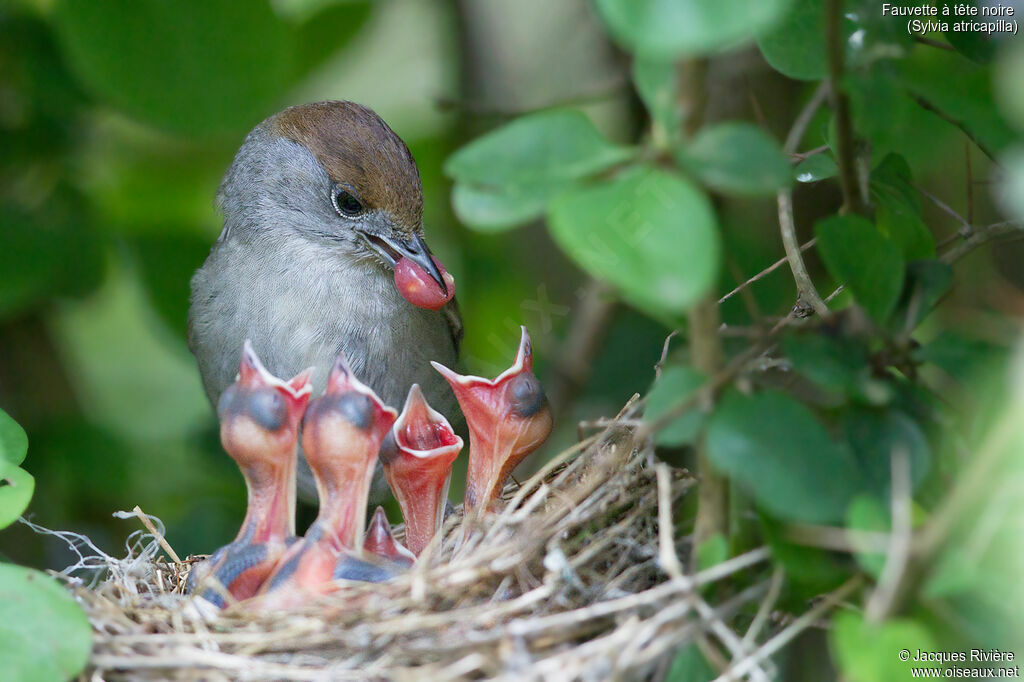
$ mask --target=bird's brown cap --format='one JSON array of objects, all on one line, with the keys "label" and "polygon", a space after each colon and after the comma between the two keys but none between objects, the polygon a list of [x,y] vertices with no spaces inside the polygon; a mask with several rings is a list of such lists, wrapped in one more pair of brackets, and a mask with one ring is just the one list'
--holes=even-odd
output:
[{"label": "bird's brown cap", "polygon": [[396,228],[412,233],[421,231],[423,203],[421,182],[417,166],[406,144],[377,114],[368,108],[350,101],[326,101],[289,107],[274,117],[272,127],[277,134],[307,147],[335,183],[354,192],[359,200],[370,210],[379,209],[388,213]]}]

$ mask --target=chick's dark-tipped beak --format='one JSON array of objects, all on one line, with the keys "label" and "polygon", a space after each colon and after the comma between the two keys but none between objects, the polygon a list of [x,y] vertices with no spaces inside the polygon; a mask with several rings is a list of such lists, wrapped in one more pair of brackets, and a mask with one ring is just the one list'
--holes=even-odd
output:
[{"label": "chick's dark-tipped beak", "polygon": [[401,258],[406,258],[420,267],[437,283],[446,296],[449,291],[448,286],[443,275],[432,258],[430,250],[422,236],[417,234],[407,239],[399,239],[361,232],[367,243],[393,267],[394,267]]}]

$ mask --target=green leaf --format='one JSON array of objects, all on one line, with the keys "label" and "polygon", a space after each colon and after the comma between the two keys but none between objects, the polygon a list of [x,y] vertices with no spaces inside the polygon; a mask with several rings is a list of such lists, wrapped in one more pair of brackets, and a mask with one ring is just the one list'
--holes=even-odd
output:
[{"label": "green leaf", "polygon": [[922,594],[929,599],[944,599],[951,596],[970,592],[989,582],[990,576],[986,575],[986,567],[981,564],[978,557],[964,551],[954,549],[950,551],[944,551],[935,562],[924,585]]},{"label": "green leaf", "polygon": [[994,76],[997,100],[1001,106],[1003,113],[1019,128],[1024,126],[1024,79],[1020,79],[1020,74],[1024,72],[1024,41],[1015,41],[1005,46],[1001,59],[996,64]]},{"label": "green leaf", "polygon": [[[997,50],[996,34],[980,31],[965,31],[947,30],[944,34],[949,43],[959,52],[965,56],[979,63],[989,63],[995,55]],[[970,6],[974,8],[975,13],[980,13],[979,5],[989,7],[988,3],[979,3],[974,0],[937,0],[936,4],[940,12],[944,11],[951,12],[947,16],[950,20],[958,15],[953,14],[956,7]],[[951,30],[956,25],[956,21],[947,21]],[[981,21],[990,21],[987,18]]]},{"label": "green leaf", "polygon": [[784,14],[791,0],[626,0],[596,0],[598,11],[608,26],[613,37],[633,52],[648,57],[667,59],[710,52],[752,37],[755,33],[768,29]]},{"label": "green leaf", "polygon": [[859,465],[868,489],[887,502],[891,497],[892,453],[899,448],[909,457],[912,487],[916,489],[931,468],[931,447],[917,423],[901,412],[892,410],[879,411],[855,408],[845,414],[843,420],[843,432]]},{"label": "green leaf", "polygon": [[729,557],[728,542],[724,534],[720,533],[716,533],[707,539],[697,547],[697,562],[698,570],[703,570],[723,562]]},{"label": "green leaf", "polygon": [[818,250],[828,270],[836,280],[848,286],[858,303],[878,322],[883,322],[895,307],[902,289],[904,274],[904,262],[897,245],[880,233],[870,222],[859,216],[850,215],[828,218],[816,224],[816,234],[818,238]]},{"label": "green leaf", "polygon": [[1024,220],[1024,148],[1018,146],[1003,156],[1001,161],[1006,172],[997,186],[997,195],[1001,204],[1008,213],[1020,220]]},{"label": "green leaf", "polygon": [[11,463],[4,461],[0,461],[0,529],[7,527],[18,519],[26,509],[33,495],[35,482],[33,477],[23,469]]},{"label": "green leaf", "polygon": [[342,2],[336,2],[307,18],[296,27],[296,69],[301,74],[309,72],[350,42],[364,26],[371,15],[372,3],[368,0],[346,0]]},{"label": "green leaf", "polygon": [[203,135],[242,131],[273,112],[293,73],[293,35],[291,27],[277,17],[266,0],[248,3],[242,12],[234,0],[180,0],[170,3],[159,0],[136,0],[127,4],[118,0],[60,0],[52,13],[59,37],[72,68],[92,91],[132,116],[174,132]]},{"label": "green leaf", "polygon": [[140,275],[150,302],[160,317],[179,338],[187,336],[187,318],[189,303],[190,281],[193,274],[202,265],[210,250],[209,239],[196,235],[188,230],[170,226],[164,233],[145,233],[133,236],[130,242],[139,266]]},{"label": "green leaf", "polygon": [[905,204],[893,199],[890,194],[877,197],[875,219],[879,231],[897,244],[900,248],[905,260],[927,259],[935,256],[935,247],[934,238],[919,215],[915,213]]},{"label": "green leaf", "polygon": [[632,78],[638,92],[653,120],[661,130],[661,134],[669,141],[674,135],[681,124],[677,99],[678,72],[676,64],[671,61],[648,59],[639,56],[633,59],[632,70]]},{"label": "green leaf", "polygon": [[718,676],[711,668],[696,644],[688,644],[680,648],[674,657],[668,672],[665,678],[665,682],[710,682]]},{"label": "green leaf", "polygon": [[[916,327],[933,310],[951,286],[953,273],[951,266],[936,260],[921,260],[912,262],[907,265],[907,272],[909,283],[905,288],[894,318],[901,325],[907,324],[911,328]],[[912,315],[914,318],[905,323],[904,319]]]},{"label": "green leaf", "polygon": [[49,682],[74,678],[86,666],[92,645],[91,627],[85,613],[66,589],[51,578],[39,571],[9,564],[0,564],[0,654],[5,678],[25,682]]},{"label": "green leaf", "polygon": [[11,204],[0,202],[0,233],[3,243],[0,253],[0,272],[3,278],[0,288],[0,319],[17,314],[54,297],[85,294],[99,284],[104,273],[104,239],[92,229],[87,208],[73,190],[60,184],[44,206],[30,214]]},{"label": "green leaf", "polygon": [[[888,511],[877,498],[869,495],[859,495],[849,505],[846,516],[846,526],[852,530],[876,532],[886,535],[890,532],[890,521]],[[851,542],[856,550],[855,555],[858,564],[870,575],[876,578],[881,574],[886,560],[886,551],[878,551],[877,547],[863,541],[862,536],[855,534],[850,534]]]},{"label": "green leaf", "polygon": [[915,354],[915,360],[931,363],[939,367],[955,378],[965,382],[969,380],[987,364],[1000,355],[1000,348],[988,342],[965,337],[953,331],[947,330],[939,334],[936,338],[920,347]]},{"label": "green leaf", "polygon": [[588,272],[615,285],[630,302],[655,315],[681,313],[711,290],[717,280],[720,257],[720,245],[715,215],[706,196],[684,179],[662,170],[641,166],[629,169],[610,181],[567,191],[551,202],[548,214],[549,227],[554,239],[569,256]]},{"label": "green leaf", "polygon": [[[848,70],[862,69],[884,60],[898,60],[910,54],[915,44],[913,37],[906,32],[906,18],[882,13],[877,0],[845,0],[842,26],[846,48],[846,66]],[[894,0],[888,4],[906,8],[920,6],[919,0]]]},{"label": "green leaf", "polygon": [[[757,43],[767,62],[774,68],[785,75],[798,80],[820,80],[828,76],[828,65],[825,39],[826,3],[821,0],[794,0],[792,7],[780,22],[758,36]],[[841,29],[847,67],[864,67],[880,60],[903,56],[911,48],[913,43],[902,22],[896,18],[882,15],[876,0],[847,0],[844,4]],[[915,0],[894,0],[890,5],[913,6]]]},{"label": "green leaf", "polygon": [[786,538],[788,525],[773,519],[762,513],[759,517],[761,532],[772,552],[773,557],[780,563],[785,570],[788,585],[786,590],[796,602],[795,609],[803,608],[807,600],[837,587],[849,578],[849,565],[844,561],[840,561],[836,554],[819,548],[798,544]]},{"label": "green leaf", "polygon": [[826,153],[820,153],[806,159],[798,164],[793,171],[794,178],[797,182],[806,183],[815,182],[833,177],[839,172],[836,164],[832,157]]},{"label": "green leaf", "polygon": [[877,229],[900,246],[904,259],[908,261],[935,257],[935,240],[921,218],[921,203],[916,191],[910,183],[910,169],[904,158],[890,153],[873,172],[870,187],[871,196],[877,207],[875,218]]},{"label": "green leaf", "polygon": [[780,519],[827,524],[842,518],[848,501],[860,488],[860,478],[850,454],[832,441],[822,425],[807,408],[784,394],[767,391],[750,397],[734,392],[726,394],[710,419],[707,435],[708,452],[713,465],[751,492],[760,506]]},{"label": "green leaf", "polygon": [[562,109],[540,112],[522,117],[475,140],[450,156],[445,164],[445,172],[457,181],[497,188],[513,186],[524,188],[538,188],[547,183],[560,183],[585,177],[631,158],[636,151],[608,142],[584,114],[575,110]]},{"label": "green leaf", "polygon": [[756,126],[747,123],[729,122],[702,128],[689,145],[679,150],[677,157],[681,164],[688,168],[710,187],[723,192],[749,195],[770,194],[790,185],[792,181],[791,167],[777,142]]},{"label": "green leaf", "polygon": [[[645,419],[654,422],[676,405],[689,397],[703,385],[705,378],[701,373],[689,367],[673,366],[665,369],[648,394]],[[667,446],[679,446],[692,443],[696,437],[705,420],[705,415],[700,409],[696,408],[675,419],[656,435],[656,444]]]},{"label": "green leaf", "polygon": [[492,233],[504,231],[540,218],[543,214],[548,200],[564,187],[557,183],[543,184],[535,186],[514,186],[493,188],[461,182],[452,187],[452,206],[456,215],[461,222],[478,231]]},{"label": "green leaf", "polygon": [[905,89],[943,113],[945,117],[958,123],[994,154],[1015,142],[1017,136],[1002,117],[995,104],[990,69],[967,60],[952,51],[931,50],[926,57],[916,54],[897,63],[899,81]]},{"label": "green leaf", "polygon": [[840,671],[849,682],[886,682],[909,679],[911,667],[916,664],[902,661],[898,653],[906,649],[911,656],[919,649],[932,652],[938,648],[928,630],[921,623],[907,619],[890,619],[878,625],[867,623],[860,614],[848,611],[839,611],[834,618],[829,640]]},{"label": "green leaf", "polygon": [[482,232],[503,231],[539,218],[552,197],[575,184],[578,180],[629,159],[636,151],[608,142],[585,115],[576,110],[553,110],[522,117],[509,124],[483,136],[457,151],[445,162],[445,172],[457,181],[451,199],[457,216],[468,225]]},{"label": "green leaf", "polygon": [[4,461],[18,466],[24,461],[28,446],[28,440],[24,429],[4,411],[0,408],[0,462]]},{"label": "green leaf", "polygon": [[786,16],[770,30],[758,36],[757,43],[766,61],[775,69],[788,77],[800,80],[817,80],[825,78],[829,72],[825,48],[825,13],[826,3],[821,0],[795,0]]},{"label": "green leaf", "polygon": [[868,369],[868,356],[866,348],[852,338],[815,332],[790,334],[783,340],[783,348],[794,369],[824,389],[841,394],[852,393],[864,379]]}]

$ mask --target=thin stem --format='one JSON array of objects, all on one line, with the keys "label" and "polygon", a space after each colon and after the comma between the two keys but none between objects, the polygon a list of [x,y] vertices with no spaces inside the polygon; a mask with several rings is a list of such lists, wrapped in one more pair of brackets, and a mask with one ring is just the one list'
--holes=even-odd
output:
[{"label": "thin stem", "polygon": [[923,108],[934,113],[941,118],[959,129],[991,160],[998,165],[993,152],[970,131],[966,128],[964,122],[951,116],[927,99],[915,93],[909,93],[912,98]]},{"label": "thin stem", "polygon": [[842,84],[844,68],[844,43],[841,24],[843,0],[828,0],[826,19],[826,35],[830,80],[830,102],[836,119],[836,152],[840,183],[844,199],[843,211],[850,213],[863,213],[865,209],[858,190],[855,160],[854,139],[849,100]]},{"label": "thin stem", "polygon": [[[708,458],[706,439],[702,436],[697,445],[697,470],[701,484],[698,488],[698,505],[694,530],[694,548],[699,547],[706,541],[718,533],[728,538],[729,520],[729,492],[727,479],[714,471]],[[695,306],[689,314],[691,363],[697,370],[710,377],[720,373],[725,365],[718,330],[720,319],[717,302],[709,297]],[[702,408],[706,411],[711,409],[714,398],[714,390],[701,390]],[[692,552],[691,563],[695,562],[697,552]]]},{"label": "thin stem", "polygon": [[914,35],[914,40],[919,43],[932,47],[948,51],[955,51],[954,47],[948,43],[946,43],[923,36]]},{"label": "thin stem", "polygon": [[913,534],[911,517],[912,498],[910,460],[909,455],[905,448],[899,447],[891,453],[891,507],[892,529],[885,563],[877,584],[866,605],[865,614],[869,621],[879,623],[900,607],[899,596],[906,591],[903,587],[907,578]]},{"label": "thin stem", "polygon": [[1024,223],[1010,221],[1010,222],[997,223],[973,230],[969,237],[955,246],[940,257],[940,260],[948,264],[952,264],[978,247],[992,241],[1001,240],[1005,237],[1009,240],[1024,238]]},{"label": "thin stem", "polygon": [[584,287],[580,303],[573,312],[567,337],[560,351],[560,359],[547,392],[552,409],[556,417],[562,415],[570,405],[577,392],[586,384],[594,357],[599,349],[615,312],[617,300],[610,288],[601,281],[591,278]]},{"label": "thin stem", "polygon": [[802,257],[799,243],[796,233],[792,202],[792,193],[786,189],[778,192],[777,198],[780,229],[783,244],[798,291],[802,299],[813,308],[816,313],[823,317],[828,317],[830,313],[829,309],[818,293],[808,272]]},{"label": "thin stem", "polygon": [[[783,257],[768,267],[745,281],[718,300],[718,304],[722,304],[727,300],[766,276],[788,262],[788,257]],[[816,238],[813,238],[799,247],[801,253],[813,247],[816,242]]]},{"label": "thin stem", "polygon": [[[717,534],[728,535],[728,481],[711,468],[706,452],[706,444],[702,438],[697,445],[697,473],[701,484],[698,488],[698,503],[694,532],[694,546],[698,547],[709,538]],[[710,377],[720,373],[724,365],[721,341],[717,332],[720,320],[716,299],[709,296],[693,306],[688,314],[689,323],[691,362],[695,369]],[[681,61],[677,68],[678,89],[677,104],[681,117],[684,136],[691,137],[703,123],[707,102],[707,90],[706,85],[707,61],[702,59]],[[710,410],[714,398],[715,390],[701,390],[700,399],[705,410]],[[694,551],[690,561],[697,559]]]},{"label": "thin stem", "polygon": [[974,187],[970,145],[966,140],[964,145],[965,151],[965,173],[967,212],[966,218],[969,225],[974,223]]},{"label": "thin stem", "polygon": [[967,236],[972,229],[972,225],[970,221],[962,216],[947,204],[932,194],[915,184],[911,184],[916,190],[931,201],[941,210],[955,219],[960,224],[961,228],[960,232],[961,236]]},{"label": "thin stem", "polygon": [[[780,228],[784,248],[800,297],[820,315],[826,316],[830,313],[817,291],[809,275],[801,254],[803,249],[799,244],[797,237],[792,202],[792,194],[788,188],[778,191],[777,197]],[[812,118],[828,96],[831,89],[827,83],[821,83],[797,117],[786,138],[783,149],[784,153],[789,154],[793,153],[803,137]]]},{"label": "thin stem", "polygon": [[769,658],[793,640],[798,635],[812,625],[823,615],[861,585],[862,581],[861,576],[855,576],[838,588],[824,597],[816,606],[797,618],[793,622],[750,655],[735,664],[714,680],[714,682],[726,682],[740,679],[749,673],[763,661]]}]

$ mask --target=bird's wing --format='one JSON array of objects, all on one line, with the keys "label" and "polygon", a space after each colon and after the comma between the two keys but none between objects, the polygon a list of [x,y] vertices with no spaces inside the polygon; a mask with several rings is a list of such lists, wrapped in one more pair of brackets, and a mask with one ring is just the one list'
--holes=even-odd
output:
[{"label": "bird's wing", "polygon": [[454,296],[441,310],[445,320],[447,322],[457,357],[459,353],[461,344],[464,334],[464,328],[457,300]]}]

